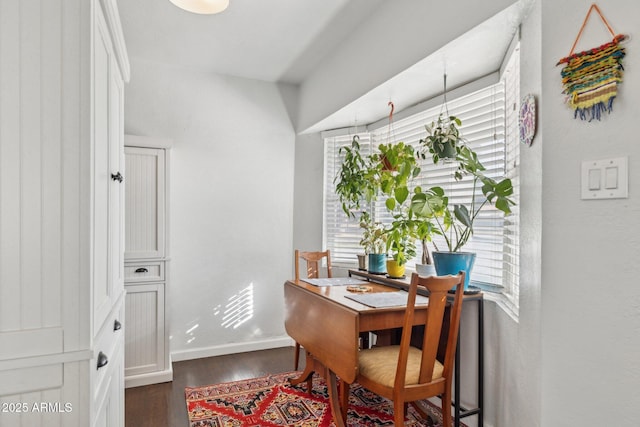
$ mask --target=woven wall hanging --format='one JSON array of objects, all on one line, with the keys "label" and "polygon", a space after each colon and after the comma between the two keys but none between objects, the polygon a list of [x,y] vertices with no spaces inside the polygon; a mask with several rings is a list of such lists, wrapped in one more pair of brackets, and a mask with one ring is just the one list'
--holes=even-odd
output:
[{"label": "woven wall hanging", "polygon": [[[600,119],[604,112],[611,113],[618,86],[622,82],[623,70],[622,60],[625,55],[625,50],[620,43],[628,37],[622,34],[616,35],[596,4],[592,4],[587,14],[568,56],[560,60],[557,65],[566,64],[561,71],[563,93],[567,95],[566,102],[570,108],[574,110],[574,118],[578,117],[582,120]],[[597,12],[614,39],[610,42],[592,49],[574,54],[575,48],[593,9]]]}]

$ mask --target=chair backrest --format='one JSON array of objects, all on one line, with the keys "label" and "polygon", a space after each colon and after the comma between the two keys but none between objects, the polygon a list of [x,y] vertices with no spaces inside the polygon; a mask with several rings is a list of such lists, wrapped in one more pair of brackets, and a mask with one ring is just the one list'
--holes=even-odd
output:
[{"label": "chair backrest", "polygon": [[[441,338],[446,344],[444,356],[441,362],[444,368],[442,378],[450,379],[452,374],[461,314],[465,273],[461,271],[457,276],[440,276],[420,277],[416,272],[412,275],[401,341],[395,387],[404,387],[409,349],[411,342],[412,326],[414,322],[416,294],[419,288],[426,288],[429,293],[429,301],[427,311],[427,316],[422,343],[422,357],[420,369],[419,384],[432,382],[434,367]],[[446,311],[447,301],[453,296],[453,302]],[[445,316],[448,321],[448,327],[443,328]],[[455,294],[448,293],[457,285]],[[443,332],[447,335],[442,336]]]},{"label": "chair backrest", "polygon": [[326,258],[327,273],[326,277],[331,278],[332,274],[330,250],[312,252],[296,250],[295,251],[295,279],[297,282],[300,278],[300,269],[299,264],[301,259],[306,260],[306,278],[320,278],[320,261],[324,258]]}]

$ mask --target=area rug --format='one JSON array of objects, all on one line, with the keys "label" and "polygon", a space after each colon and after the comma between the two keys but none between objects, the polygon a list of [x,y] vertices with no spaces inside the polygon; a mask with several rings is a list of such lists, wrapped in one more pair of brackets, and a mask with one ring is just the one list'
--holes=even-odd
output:
[{"label": "area rug", "polygon": [[[267,427],[271,426],[322,427],[334,427],[329,404],[327,388],[323,379],[315,375],[311,395],[306,390],[306,382],[295,387],[289,384],[287,379],[298,376],[296,372],[286,373],[245,380],[185,389],[186,401],[190,427]],[[347,425],[351,427],[393,426],[393,406],[391,402],[369,391],[357,384],[352,384],[350,392]],[[426,400],[426,406],[430,416],[425,420],[410,406],[404,426],[441,426],[442,420],[439,408]]]}]

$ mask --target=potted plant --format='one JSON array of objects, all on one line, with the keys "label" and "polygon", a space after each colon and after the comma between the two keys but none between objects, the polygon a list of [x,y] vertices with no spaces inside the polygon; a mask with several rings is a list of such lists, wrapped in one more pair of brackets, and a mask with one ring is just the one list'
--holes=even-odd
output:
[{"label": "potted plant", "polygon": [[362,156],[360,150],[359,138],[356,134],[352,140],[351,146],[340,147],[339,153],[344,156],[339,172],[334,179],[336,186],[336,192],[342,205],[342,209],[348,217],[355,218],[355,212],[361,211],[361,204],[364,200],[371,201],[375,196],[377,192],[377,185],[374,179],[372,179],[372,172],[369,163],[369,159]]},{"label": "potted plant", "polygon": [[358,254],[358,263],[359,269],[367,270],[367,265],[371,265],[373,269],[385,273],[384,267],[379,267],[381,262],[383,266],[385,261],[378,261],[373,264],[364,260],[372,253],[378,251],[383,254],[382,259],[384,259],[384,251],[377,248],[384,246],[372,240],[373,234],[373,226],[369,214],[361,209],[361,205],[365,200],[369,202],[373,200],[378,192],[377,182],[375,178],[375,173],[370,166],[371,158],[362,156],[359,138],[356,134],[353,138],[350,146],[341,147],[338,154],[343,155],[340,169],[334,180],[337,195],[341,203],[342,209],[349,218],[356,218],[356,212],[360,212],[359,222],[364,231],[360,244],[364,246],[365,251],[363,255]]},{"label": "potted plant", "polygon": [[[450,204],[442,188],[438,187],[431,188],[428,193],[437,197],[426,197],[417,192],[412,198],[412,210],[417,211],[436,211],[442,208],[442,215],[433,215],[433,221],[438,231],[443,237],[447,246],[448,251],[439,251],[437,247],[433,254],[437,275],[456,274],[461,270],[466,270],[465,290],[468,286],[470,274],[475,258],[475,253],[463,252],[462,249],[472,235],[474,222],[480,211],[488,204],[492,204],[506,215],[511,212],[510,208],[514,203],[511,197],[513,193],[513,187],[510,179],[506,178],[496,180],[484,175],[485,168],[478,159],[476,153],[464,144],[459,144],[456,149],[457,153],[454,160],[459,164],[454,173],[454,179],[460,180],[469,175],[472,181],[472,191],[468,201],[464,203]],[[433,155],[434,163],[436,164],[442,159]],[[429,150],[429,146],[424,146],[424,150]]]},{"label": "potted plant", "polygon": [[386,257],[387,237],[383,224],[379,222],[374,222],[368,212],[363,212],[360,219],[360,226],[363,230],[363,234],[360,243],[364,248],[365,252],[368,256],[368,272],[375,274],[386,274],[386,268],[385,261]]},{"label": "potted plant", "polygon": [[400,278],[404,277],[405,267],[406,262],[416,256],[415,237],[415,228],[413,219],[409,218],[411,214],[410,210],[405,210],[394,215],[394,220],[386,230],[387,238],[386,248],[387,252],[391,252],[391,256],[387,261],[387,271],[389,276],[393,278]]},{"label": "potted plant", "polygon": [[380,195],[386,197],[385,205],[391,213],[402,208],[403,203],[407,200],[410,193],[409,186],[410,180],[418,176],[420,172],[415,151],[412,146],[403,142],[383,144],[378,145],[379,153],[372,154],[370,159],[371,171],[370,176],[374,181],[373,185],[378,189]]},{"label": "potted plant", "polygon": [[378,185],[382,196],[386,197],[385,204],[386,208],[394,217],[392,224],[386,229],[387,237],[387,252],[391,252],[391,258],[387,260],[387,272],[392,277],[404,277],[405,263],[416,255],[414,231],[410,208],[404,204],[409,200],[410,191],[409,187],[411,180],[419,175],[420,171],[414,146],[402,142],[379,145],[379,154],[372,155],[372,164],[379,180]]},{"label": "potted plant", "polygon": [[416,272],[422,276],[427,276],[436,275],[436,271],[428,245],[433,239],[433,234],[442,234],[435,222],[436,217],[443,217],[446,204],[446,199],[444,199],[444,194],[438,186],[423,192],[420,186],[415,188],[411,203],[411,211],[415,219],[413,222],[414,234],[421,244],[422,248],[422,252],[421,263],[416,263]]},{"label": "potted plant", "polygon": [[[458,128],[461,124],[461,120],[454,116],[445,116],[441,113],[437,120],[428,125],[424,125],[428,135],[419,142],[432,156],[433,162],[437,164],[441,160],[455,160],[460,147],[461,138],[459,129]],[[424,160],[425,156],[423,153],[422,157]]]},{"label": "potted plant", "polygon": [[[336,190],[344,212],[350,217],[355,218],[355,212],[361,212],[360,225],[364,230],[361,242],[369,256],[369,272],[385,273],[384,269],[375,264],[377,257],[371,255],[384,255],[390,248],[393,253],[392,257],[401,267],[405,264],[408,256],[415,256],[415,250],[408,234],[400,235],[400,229],[389,228],[385,231],[382,224],[373,223],[368,212],[362,212],[361,205],[364,201],[371,202],[381,197],[385,197],[385,205],[392,214],[401,216],[409,208],[404,206],[410,196],[409,182],[421,173],[417,163],[417,156],[413,146],[401,142],[378,145],[379,152],[366,156],[362,156],[358,139],[354,137],[350,146],[340,148],[340,153],[344,155],[341,167],[335,179]],[[384,249],[374,248],[370,240],[382,232],[393,234],[393,241],[386,247],[387,235],[384,236],[385,242]],[[405,250],[406,245],[409,249]]]}]

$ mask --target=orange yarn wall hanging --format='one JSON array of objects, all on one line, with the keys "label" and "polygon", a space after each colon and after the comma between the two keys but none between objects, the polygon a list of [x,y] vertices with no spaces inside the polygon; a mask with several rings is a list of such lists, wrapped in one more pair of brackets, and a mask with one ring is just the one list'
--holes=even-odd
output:
[{"label": "orange yarn wall hanging", "polygon": [[[614,100],[617,95],[618,85],[622,83],[623,69],[622,61],[625,56],[625,49],[620,43],[628,37],[621,34],[616,35],[596,4],[592,4],[586,16],[581,28],[568,56],[560,60],[557,65],[565,64],[561,71],[563,93],[567,96],[565,101],[574,112],[574,118],[590,121],[594,119],[600,120],[603,113],[611,113]],[[595,48],[574,54],[574,50],[581,35],[593,10],[597,12],[612,36],[612,41]]]}]

